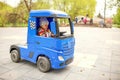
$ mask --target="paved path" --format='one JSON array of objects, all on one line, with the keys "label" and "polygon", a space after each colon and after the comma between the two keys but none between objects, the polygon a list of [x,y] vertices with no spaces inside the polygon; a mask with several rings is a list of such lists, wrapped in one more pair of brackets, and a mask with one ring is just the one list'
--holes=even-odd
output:
[{"label": "paved path", "polygon": [[100,28],[80,27],[75,27],[75,36],[76,40],[75,53],[75,57],[74,62],[67,67],[67,68],[60,70],[51,70],[51,71],[47,73],[43,73],[38,70],[35,64],[23,60],[19,63],[13,63],[10,58],[9,51],[9,47],[11,44],[24,43],[25,43],[26,39],[27,32],[27,28],[0,28],[0,80],[120,80],[120,29],[116,28]]}]

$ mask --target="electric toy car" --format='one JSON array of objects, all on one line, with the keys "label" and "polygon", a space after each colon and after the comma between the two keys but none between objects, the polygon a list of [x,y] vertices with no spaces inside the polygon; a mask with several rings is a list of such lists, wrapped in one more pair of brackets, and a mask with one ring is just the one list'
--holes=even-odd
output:
[{"label": "electric toy car", "polygon": [[[55,69],[59,69],[64,68],[73,61],[74,55],[75,38],[74,37],[74,26],[69,15],[66,13],[61,11],[55,10],[31,10],[29,16],[28,23],[27,40],[26,44],[21,45],[15,44],[10,46],[10,50],[11,60],[16,63],[20,61],[22,59],[29,61],[33,63],[37,64],[38,69],[43,72],[47,72],[48,71],[52,68]],[[47,37],[39,36],[37,33],[38,29],[40,25],[40,18],[42,17],[46,17],[49,22],[48,28],[49,28],[51,32],[56,36],[53,37]]]}]

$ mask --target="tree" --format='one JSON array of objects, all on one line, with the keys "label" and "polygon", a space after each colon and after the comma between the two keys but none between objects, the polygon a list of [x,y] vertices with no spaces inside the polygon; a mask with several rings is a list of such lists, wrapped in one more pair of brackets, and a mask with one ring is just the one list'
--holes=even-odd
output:
[{"label": "tree", "polygon": [[65,12],[68,12],[70,8],[70,0],[53,0],[54,9],[61,10]]},{"label": "tree", "polygon": [[8,19],[9,15],[8,17],[9,13],[11,13],[13,8],[5,3],[1,2],[0,3],[0,9],[1,7],[0,12],[0,26],[4,27],[7,22],[8,22]]},{"label": "tree", "polygon": [[51,8],[50,1],[48,0],[37,0],[37,1],[32,3],[32,9],[36,10],[37,9],[50,9]]},{"label": "tree", "polygon": [[90,15],[88,16],[92,18],[94,14],[96,2],[96,0],[74,0],[76,1],[72,0],[53,0],[53,3],[54,9],[61,10],[66,12],[70,14],[73,20],[76,16],[77,16],[81,15],[86,16],[86,14]]},{"label": "tree", "polygon": [[113,20],[115,24],[119,24],[120,26],[120,0],[116,0],[118,1],[115,0],[114,1],[110,1],[109,4],[109,6],[110,8],[117,7],[117,11],[115,15],[113,16]]},{"label": "tree", "polygon": [[90,16],[88,17],[92,17],[94,13],[95,10],[96,0],[75,0],[77,1],[71,0],[35,0],[37,1],[31,0],[20,0],[20,2],[18,6],[14,8],[11,7],[4,3],[1,3],[0,1],[0,23],[3,27],[7,22],[12,23],[18,23],[25,22],[27,23],[30,10],[32,9],[36,10],[37,9],[52,9],[61,10],[67,12],[72,18],[73,19],[77,16],[81,15],[86,16],[87,13]]},{"label": "tree", "polygon": [[120,26],[120,6],[117,10],[117,12],[113,19],[115,24],[119,24]]},{"label": "tree", "polygon": [[[17,23],[26,22],[27,23],[28,21],[29,12],[28,9],[26,7],[24,2],[24,0],[21,0],[19,4],[16,8],[15,7],[12,14],[15,14],[17,16]],[[17,14],[17,15],[16,14]],[[16,18],[15,18],[16,19]]]},{"label": "tree", "polygon": [[116,6],[118,7],[116,15],[114,17],[114,23],[119,24],[120,26],[120,0],[117,0]]},{"label": "tree", "polygon": [[32,3],[32,0],[27,1],[29,0],[24,0],[25,4],[27,8],[28,12],[30,12]]}]

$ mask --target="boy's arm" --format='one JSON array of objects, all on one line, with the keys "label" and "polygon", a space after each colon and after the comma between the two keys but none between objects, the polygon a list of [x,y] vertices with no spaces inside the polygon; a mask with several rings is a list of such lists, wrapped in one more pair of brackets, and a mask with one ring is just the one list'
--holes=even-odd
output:
[{"label": "boy's arm", "polygon": [[38,35],[41,36],[45,33],[44,30],[40,29],[38,32]]},{"label": "boy's arm", "polygon": [[49,28],[48,31],[51,35],[51,37],[54,37],[54,35],[50,30]]}]

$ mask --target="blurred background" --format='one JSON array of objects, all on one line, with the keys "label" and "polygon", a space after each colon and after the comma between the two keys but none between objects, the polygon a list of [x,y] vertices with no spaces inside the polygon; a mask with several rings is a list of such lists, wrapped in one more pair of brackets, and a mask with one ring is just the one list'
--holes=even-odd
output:
[{"label": "blurred background", "polygon": [[59,10],[63,11],[67,13],[71,16],[71,18],[74,22],[76,24],[95,24],[95,26],[98,26],[102,24],[109,23],[111,27],[112,26],[115,26],[120,27],[120,0],[0,0],[0,27],[26,27],[27,25],[29,14],[30,10],[47,9],[52,9]]}]

